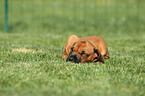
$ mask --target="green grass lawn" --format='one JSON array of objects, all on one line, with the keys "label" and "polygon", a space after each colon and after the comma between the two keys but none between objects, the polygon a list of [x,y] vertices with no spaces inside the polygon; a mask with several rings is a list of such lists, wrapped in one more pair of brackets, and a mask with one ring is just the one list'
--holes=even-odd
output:
[{"label": "green grass lawn", "polygon": [[[0,96],[145,96],[145,36],[145,18],[144,6],[142,2],[137,6],[135,2],[128,3],[128,7],[122,5],[127,3],[120,2],[117,7],[116,5],[108,5],[106,9],[102,3],[96,7],[88,6],[95,3],[86,2],[87,6],[81,9],[79,1],[73,8],[67,4],[70,2],[65,2],[65,6],[61,5],[61,3],[58,3],[58,6],[54,6],[51,2],[44,2],[41,5],[40,0],[36,2],[25,2],[23,5],[24,0],[20,2],[15,0],[10,2],[9,13],[11,17],[9,17],[9,33],[4,33],[4,22],[0,22]],[[64,46],[68,37],[74,34],[80,37],[96,35],[103,37],[108,47],[109,52],[111,59],[106,60],[104,64],[89,63],[77,64],[73,63],[60,59],[62,52]],[[3,1],[0,1],[0,12],[3,13]],[[0,18],[4,19],[3,15],[0,14]],[[53,6],[47,6],[47,3],[51,5]],[[70,1],[72,5],[72,0],[70,0]],[[33,4],[33,7],[29,6]]]}]

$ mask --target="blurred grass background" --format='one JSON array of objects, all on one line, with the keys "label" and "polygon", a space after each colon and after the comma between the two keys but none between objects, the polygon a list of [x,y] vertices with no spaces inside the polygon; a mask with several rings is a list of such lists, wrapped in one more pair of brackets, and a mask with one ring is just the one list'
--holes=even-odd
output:
[{"label": "blurred grass background", "polygon": [[[97,32],[98,35],[101,32],[110,33],[108,34],[129,33],[142,33],[145,29],[144,27],[145,23],[144,13],[145,5],[143,0],[90,0],[57,0],[26,0],[9,0],[9,32],[19,32],[23,33],[24,32],[35,32],[33,33],[40,32],[49,32],[49,33],[53,32],[57,33],[66,32],[75,32],[73,33],[84,32],[91,33]],[[0,2],[0,6],[1,10],[0,11],[1,15],[0,16],[1,20],[0,25],[0,31],[4,31],[4,0]]]}]

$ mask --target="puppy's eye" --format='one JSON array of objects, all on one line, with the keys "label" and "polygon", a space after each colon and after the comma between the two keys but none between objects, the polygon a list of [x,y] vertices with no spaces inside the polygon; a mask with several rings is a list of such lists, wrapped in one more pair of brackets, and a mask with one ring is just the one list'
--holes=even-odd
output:
[{"label": "puppy's eye", "polygon": [[86,54],[87,58],[89,55],[90,54]]},{"label": "puppy's eye", "polygon": [[85,52],[85,51],[82,51],[81,55],[86,53]]},{"label": "puppy's eye", "polygon": [[73,48],[72,46],[71,51],[73,51],[74,47]]}]

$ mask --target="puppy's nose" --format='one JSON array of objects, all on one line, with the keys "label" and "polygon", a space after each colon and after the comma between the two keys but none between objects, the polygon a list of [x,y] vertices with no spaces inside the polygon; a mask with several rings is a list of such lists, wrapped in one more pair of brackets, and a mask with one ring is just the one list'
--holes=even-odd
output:
[{"label": "puppy's nose", "polygon": [[66,61],[74,61],[76,59],[75,55],[70,55],[67,59]]},{"label": "puppy's nose", "polygon": [[70,56],[69,61],[73,61],[74,59],[74,57],[71,57]]}]

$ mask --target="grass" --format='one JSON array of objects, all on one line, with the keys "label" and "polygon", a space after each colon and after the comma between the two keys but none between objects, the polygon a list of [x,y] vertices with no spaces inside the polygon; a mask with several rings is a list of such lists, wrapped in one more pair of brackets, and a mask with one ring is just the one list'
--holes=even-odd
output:
[{"label": "grass", "polygon": [[[9,13],[11,17],[9,17],[9,33],[7,34],[3,32],[4,22],[0,22],[0,96],[69,96],[145,96],[145,91],[144,93],[145,85],[145,40],[145,27],[144,29],[145,22],[144,15],[145,17],[143,1],[138,3],[141,6],[137,6],[137,4],[135,1],[130,4],[130,1],[127,6],[125,2],[118,2],[118,6],[109,4],[106,8],[102,2],[94,8],[88,6],[95,3],[87,2],[84,4],[89,4],[86,9],[84,8],[78,8],[83,5],[79,5],[81,1],[76,4],[79,4],[74,7],[69,7],[68,5],[62,6],[53,6],[52,2],[47,2],[42,4],[40,0],[38,0],[35,2],[29,2],[23,3],[24,1],[19,2],[15,1],[10,1]],[[108,47],[111,58],[112,59],[106,60],[104,64],[87,63],[81,64],[77,64],[65,61],[60,59],[62,52],[63,48],[68,37],[73,34],[79,35],[79,37],[95,35],[101,36],[105,41]],[[0,1],[0,12],[3,12],[3,1]],[[3,15],[0,14],[0,18],[4,19]],[[51,5],[52,6],[47,6],[47,3]],[[125,3],[125,6],[121,5]],[[28,6],[33,5],[35,6]],[[49,9],[50,11],[46,10]]]}]

